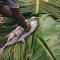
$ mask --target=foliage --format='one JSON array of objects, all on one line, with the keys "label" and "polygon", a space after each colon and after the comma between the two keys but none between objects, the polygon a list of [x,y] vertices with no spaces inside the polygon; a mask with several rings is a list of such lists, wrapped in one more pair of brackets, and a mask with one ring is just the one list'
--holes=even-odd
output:
[{"label": "foliage", "polygon": [[[60,25],[59,22],[55,20],[50,16],[48,15],[50,14],[40,14],[38,18],[39,18],[39,27],[37,31],[26,40],[26,43],[22,44],[24,43],[18,43],[12,46],[6,48],[4,53],[2,57],[2,60],[4,58],[6,60],[57,60],[55,59],[59,60],[59,41],[60,37],[59,39],[60,33],[59,34],[60,30],[60,27],[59,29]],[[10,30],[9,28],[8,32]],[[2,36],[1,37],[2,39]]]},{"label": "foliage", "polygon": [[[52,1],[54,0],[50,0],[50,2],[48,3],[43,2],[40,8],[39,9],[39,13],[40,13],[38,17],[37,17],[39,20],[39,26],[36,32],[33,33],[35,34],[33,34],[28,38],[27,38],[25,43],[17,43],[14,45],[7,47],[4,52],[3,56],[0,56],[0,60],[60,60],[60,17],[59,19],[60,16],[59,11],[60,13],[59,4],[54,2],[56,2],[56,0]],[[1,32],[0,37],[0,44],[1,42],[0,46],[2,47],[5,43],[6,41],[4,37],[10,32],[14,29],[15,29],[17,25],[13,24],[13,26],[9,23],[12,23],[8,21],[10,19],[8,19],[6,23],[4,26],[0,27],[0,34]],[[34,3],[31,3],[33,0],[27,0],[29,1],[25,0],[22,0],[21,4],[23,4],[19,7],[21,7],[21,12],[26,12],[28,10],[28,11],[32,11],[35,12],[35,9],[34,10],[33,8],[35,5],[35,1]],[[31,6],[32,6],[32,5],[33,4],[33,5],[33,7],[32,8]],[[57,0],[58,2],[60,1],[58,0]],[[26,9],[27,7],[27,10]]]}]

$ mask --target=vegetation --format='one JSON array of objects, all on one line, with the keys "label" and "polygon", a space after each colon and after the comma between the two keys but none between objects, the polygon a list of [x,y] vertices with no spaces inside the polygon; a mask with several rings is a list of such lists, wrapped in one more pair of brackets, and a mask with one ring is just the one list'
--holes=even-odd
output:
[{"label": "vegetation", "polygon": [[[7,47],[4,52],[3,56],[0,56],[0,60],[60,60],[60,13],[59,15],[60,9],[59,2],[60,0],[55,1],[57,0],[51,0],[49,1],[51,2],[47,3],[41,1],[41,3],[38,8],[39,8],[38,13],[39,14],[34,13],[36,12],[36,2],[33,0],[27,0],[29,1],[25,0],[21,0],[20,4],[21,2],[20,9],[21,7],[21,12],[26,12],[28,11],[33,13],[29,16],[28,15],[28,19],[30,19],[30,17],[35,16],[39,19],[39,26],[36,32],[33,33],[35,34],[33,34],[28,38],[26,39],[26,43],[17,43],[14,45]],[[0,28],[0,45],[1,47],[5,44],[6,40],[4,37],[10,32],[14,29],[15,29],[17,25],[16,26],[15,22],[11,21],[13,19],[7,18],[5,24],[1,27]],[[11,24],[12,23],[14,24]]]}]

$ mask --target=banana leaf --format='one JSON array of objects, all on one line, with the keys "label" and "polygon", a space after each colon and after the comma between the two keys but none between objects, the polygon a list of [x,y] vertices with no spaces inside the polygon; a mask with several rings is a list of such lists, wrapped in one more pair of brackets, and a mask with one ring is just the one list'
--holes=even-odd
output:
[{"label": "banana leaf", "polygon": [[[53,20],[55,19],[48,14],[41,14],[38,16],[39,22],[39,27],[35,33],[34,31],[34,34],[27,38],[25,43],[24,44],[22,43],[18,43],[9,47],[6,48],[2,57],[1,55],[0,58],[2,60],[6,59],[4,60],[59,60],[60,59],[59,55],[60,57],[60,43],[59,45],[60,41],[60,24],[57,20]],[[2,36],[2,34],[0,37],[1,38],[3,37]],[[4,32],[3,36],[5,34]],[[5,37],[7,35],[6,33]],[[0,39],[0,41],[2,40]]]},{"label": "banana leaf", "polygon": [[[47,13],[54,17],[55,18],[60,18],[60,0],[49,0],[49,2],[47,3],[41,0],[40,1],[38,9],[39,7],[39,13]],[[36,11],[36,0],[27,0],[29,1],[25,0],[21,0],[20,5],[20,11],[23,12],[29,11],[35,13]],[[21,3],[22,2],[24,3]]]},{"label": "banana leaf", "polygon": [[[2,56],[0,56],[0,60],[60,60],[60,12],[59,14],[60,10],[59,6],[60,8],[59,0],[50,0],[49,3],[47,3],[43,2],[41,6],[39,8],[39,13],[40,13],[38,17],[37,17],[39,20],[39,25],[38,29],[33,33],[35,34],[33,34],[29,37],[27,38],[25,43],[17,43],[13,45],[6,48]],[[9,23],[11,23],[10,19],[11,20],[9,17],[6,23],[6,25],[4,25],[1,27],[0,28],[0,47],[2,47],[6,42],[7,41],[4,37],[10,32],[18,26],[14,23],[16,22],[12,22],[12,24]],[[33,14],[35,12],[35,8],[36,2],[32,0],[27,0],[29,1],[25,0],[21,0],[20,9],[21,7],[20,11],[23,12],[27,12],[25,11],[31,12],[32,10]],[[13,23],[13,27],[12,25]],[[56,18],[58,19],[55,19]]]}]

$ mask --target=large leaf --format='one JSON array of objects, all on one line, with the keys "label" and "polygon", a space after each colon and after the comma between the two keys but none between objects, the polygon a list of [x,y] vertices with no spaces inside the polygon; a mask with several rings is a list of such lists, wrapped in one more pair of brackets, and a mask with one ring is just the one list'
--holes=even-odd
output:
[{"label": "large leaf", "polygon": [[60,51],[59,45],[60,47],[59,41],[60,43],[59,39],[60,41],[59,35],[60,37],[60,32],[59,34],[60,30],[60,26],[59,22],[58,22],[52,18],[52,17],[47,14],[42,14],[38,17],[39,19],[39,27],[37,31],[26,40],[26,43],[22,44],[23,43],[18,43],[5,49],[5,51],[3,55],[0,59],[4,60],[2,59],[9,60],[59,60],[60,59],[59,55],[60,56],[60,54],[58,53],[60,53],[59,49]]},{"label": "large leaf", "polygon": [[[56,2],[55,0],[54,1],[50,0],[50,2],[50,3],[47,3],[43,2],[41,7],[39,9],[40,11],[38,12],[45,13],[49,13],[47,14],[41,14],[38,16],[39,20],[39,27],[37,31],[26,40],[26,43],[22,44],[24,43],[18,43],[12,46],[6,48],[3,55],[4,56],[0,56],[0,60],[60,60],[60,25],[59,20],[60,22],[59,16],[60,18],[60,12],[59,14],[60,10],[59,5],[58,3],[54,3],[54,2]],[[21,2],[21,6],[20,7],[22,12],[31,11],[35,12],[35,8],[36,2],[32,0],[27,0],[29,1],[25,0],[22,0]],[[0,42],[1,44],[0,45],[3,46],[2,42],[3,43],[7,42],[6,41],[4,38],[7,34],[15,28],[16,28],[16,25],[12,26],[9,24],[9,26],[7,22],[7,26],[0,27]],[[50,16],[54,16],[55,18],[59,18],[55,20],[53,20],[55,19]],[[53,3],[52,4],[51,2],[53,2]],[[60,0],[56,0],[58,1]]]},{"label": "large leaf", "polygon": [[[56,18],[60,18],[60,12],[59,14],[60,10],[60,0],[50,0],[49,3],[44,2],[41,0],[40,0],[39,5],[38,9],[39,7],[39,13],[47,13]],[[32,11],[34,14],[36,11],[36,4],[37,4],[36,0],[27,0],[29,1],[25,0],[22,0],[20,1],[24,3],[20,3],[20,11],[24,12],[25,10],[25,12],[28,11]]]},{"label": "large leaf", "polygon": [[60,12],[59,14],[60,10],[60,7],[56,5],[53,3],[54,4],[42,2],[42,4],[39,9],[39,12],[42,13],[47,13],[56,18],[60,18]]},{"label": "large leaf", "polygon": [[60,7],[60,0],[49,0],[49,3],[52,4],[53,4]]},{"label": "large leaf", "polygon": [[[59,35],[60,37],[60,26],[59,22],[56,22],[56,20],[52,20],[54,19],[48,16],[47,17],[43,15],[40,19],[42,20],[40,21],[41,23],[40,22],[41,26],[41,31],[40,29],[41,33],[40,31],[40,36],[44,39],[50,49],[56,58],[58,60],[60,60],[59,56],[60,56],[59,52],[60,54],[59,50],[60,50],[59,46],[60,40]],[[41,18],[45,17],[45,19],[41,19]]]}]

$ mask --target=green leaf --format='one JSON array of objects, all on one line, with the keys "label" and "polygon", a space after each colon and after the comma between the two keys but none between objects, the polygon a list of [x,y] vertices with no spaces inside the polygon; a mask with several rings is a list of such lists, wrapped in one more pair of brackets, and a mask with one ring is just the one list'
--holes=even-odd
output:
[{"label": "green leaf", "polygon": [[26,40],[26,43],[22,44],[24,43],[18,43],[12,46],[6,48],[4,54],[3,55],[5,60],[9,60],[7,59],[12,60],[59,60],[60,59],[59,55],[60,56],[60,54],[58,53],[60,53],[59,49],[60,51],[59,45],[60,47],[59,41],[60,43],[59,39],[60,40],[59,36],[60,38],[60,26],[59,22],[58,22],[55,20],[53,20],[55,19],[50,16],[48,15],[50,14],[40,14],[38,18],[39,18],[39,27],[37,31]]}]

